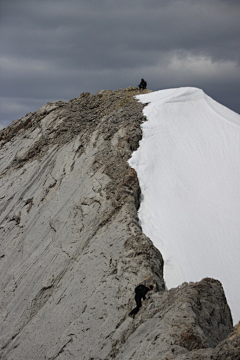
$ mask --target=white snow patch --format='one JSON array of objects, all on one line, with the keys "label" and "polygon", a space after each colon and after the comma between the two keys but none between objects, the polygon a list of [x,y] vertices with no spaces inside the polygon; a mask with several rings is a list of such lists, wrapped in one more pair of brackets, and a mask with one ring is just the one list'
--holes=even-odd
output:
[{"label": "white snow patch", "polygon": [[144,109],[144,114],[148,120],[142,125],[143,135],[139,148],[128,162],[137,171],[142,193],[142,200],[139,212],[139,218],[144,232],[161,252],[165,260],[164,277],[168,288],[175,287],[186,281],[198,281],[205,277],[212,277],[221,281],[233,315],[234,324],[240,320],[240,170],[240,116],[213,100],[200,89],[187,87],[187,88],[168,89],[138,96],[137,99],[144,103],[149,103]]}]

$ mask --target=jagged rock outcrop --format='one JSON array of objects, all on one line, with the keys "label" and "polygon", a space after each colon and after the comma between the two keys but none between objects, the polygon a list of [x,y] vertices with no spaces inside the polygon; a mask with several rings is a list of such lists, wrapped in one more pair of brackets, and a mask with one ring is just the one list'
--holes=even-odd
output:
[{"label": "jagged rock outcrop", "polygon": [[[185,284],[175,289],[165,290],[163,276],[163,260],[160,253],[143,233],[138,222],[137,211],[139,206],[140,188],[135,171],[129,167],[127,161],[136,149],[141,138],[141,123],[146,120],[142,113],[143,106],[132,97],[140,92],[134,88],[115,91],[101,91],[94,95],[86,93],[66,103],[61,102],[49,103],[36,112],[28,114],[0,132],[1,183],[0,198],[1,202],[0,221],[1,247],[0,251],[1,287],[0,359],[83,359],[189,359],[197,359],[194,354],[206,354],[206,359],[227,346],[233,352],[239,350],[239,340],[225,340],[232,329],[232,319],[221,284],[217,280],[205,279],[195,284]],[[134,305],[134,287],[141,282],[147,284],[154,283],[155,289],[134,319],[127,317],[130,310]]]}]

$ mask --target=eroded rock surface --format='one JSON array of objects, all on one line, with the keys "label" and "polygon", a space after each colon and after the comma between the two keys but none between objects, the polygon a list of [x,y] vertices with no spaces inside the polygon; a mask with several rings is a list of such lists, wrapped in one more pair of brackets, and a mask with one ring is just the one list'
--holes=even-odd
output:
[{"label": "eroded rock surface", "polygon": [[[101,91],[94,95],[86,93],[66,103],[61,102],[49,103],[38,111],[27,115],[0,132],[0,165],[1,175],[0,199],[1,203],[0,216],[1,245],[0,250],[1,285],[0,358],[16,360],[27,359],[79,359],[83,360],[98,359],[195,359],[193,355],[200,351],[215,351],[223,339],[228,345],[230,340],[224,340],[233,328],[231,316],[220,282],[207,278],[196,284],[185,284],[169,291],[165,290],[163,276],[163,260],[160,253],[143,233],[138,222],[137,211],[139,206],[140,188],[135,171],[126,162],[137,148],[142,135],[140,125],[145,119],[142,113],[143,105],[132,98],[140,92],[133,88],[115,91]],[[141,282],[155,284],[155,289],[134,319],[127,316],[134,305],[134,287]]]},{"label": "eroded rock surface", "polygon": [[197,349],[205,349],[209,347],[214,347],[222,340],[226,338],[231,327],[231,318],[229,315],[229,308],[220,282],[207,278],[197,283],[186,283],[169,291],[157,292],[152,295],[148,302],[140,312],[139,316],[134,320],[128,329],[127,340],[121,347],[121,352],[115,359],[174,359],[181,355],[192,353]]}]

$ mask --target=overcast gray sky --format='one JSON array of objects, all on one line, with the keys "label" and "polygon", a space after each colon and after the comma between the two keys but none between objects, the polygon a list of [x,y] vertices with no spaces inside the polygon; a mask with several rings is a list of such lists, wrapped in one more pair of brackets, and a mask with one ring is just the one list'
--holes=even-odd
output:
[{"label": "overcast gray sky", "polygon": [[138,85],[142,77],[147,81],[149,89],[156,90],[175,87],[192,86],[201,88],[211,97],[240,114],[240,0],[57,0],[0,0],[1,28],[0,56],[1,60],[1,114],[0,125],[4,126],[31,111],[35,111],[48,102],[60,100],[66,101],[76,97],[87,90],[94,94],[101,89],[117,89]]}]

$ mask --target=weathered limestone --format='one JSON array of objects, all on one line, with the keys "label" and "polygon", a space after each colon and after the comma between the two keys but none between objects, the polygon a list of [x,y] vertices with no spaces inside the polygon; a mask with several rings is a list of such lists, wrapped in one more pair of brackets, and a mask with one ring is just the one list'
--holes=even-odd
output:
[{"label": "weathered limestone", "polygon": [[[127,340],[121,348],[121,352],[115,359],[155,359],[160,358],[175,359],[178,355],[186,354],[195,350],[215,346],[229,334],[229,309],[221,285],[218,281],[211,279],[203,279],[200,283],[186,283],[179,287],[169,291],[159,292],[153,295],[132,325],[133,329],[129,327],[128,332],[133,330],[132,334],[127,334]],[[217,297],[218,301],[213,303]]]},{"label": "weathered limestone", "polygon": [[[111,91],[101,91],[94,96],[84,92],[80,97],[67,102],[49,103],[38,111],[12,123],[8,128],[0,132],[0,175],[0,229],[1,239],[0,252],[1,286],[0,358],[16,360],[27,359],[138,359],[175,358],[184,359],[196,352],[216,345],[227,337],[232,328],[231,316],[220,282],[206,279],[196,284],[185,284],[169,291],[164,290],[163,261],[160,253],[142,232],[137,216],[139,204],[140,189],[135,171],[126,164],[133,150],[137,149],[141,134],[140,124],[145,120],[142,114],[143,105],[132,98],[139,90],[131,88],[125,90]],[[129,318],[128,313],[134,305],[134,287],[142,281],[146,284],[155,283],[155,290],[134,319]]]}]

